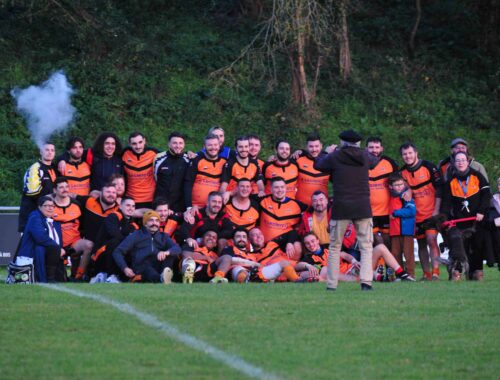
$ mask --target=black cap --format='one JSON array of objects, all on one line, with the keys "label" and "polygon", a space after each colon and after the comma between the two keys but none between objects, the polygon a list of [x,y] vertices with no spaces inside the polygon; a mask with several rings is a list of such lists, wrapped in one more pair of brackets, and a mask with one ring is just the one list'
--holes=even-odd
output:
[{"label": "black cap", "polygon": [[362,139],[361,135],[360,135],[356,132],[354,130],[350,129],[351,130],[343,131],[344,132],[340,133],[339,138],[344,141],[354,143],[361,141]]},{"label": "black cap", "polygon": [[457,138],[453,139],[450,145],[450,148],[452,148],[456,145],[458,144],[462,144],[468,146],[468,145],[467,141],[461,138]]}]

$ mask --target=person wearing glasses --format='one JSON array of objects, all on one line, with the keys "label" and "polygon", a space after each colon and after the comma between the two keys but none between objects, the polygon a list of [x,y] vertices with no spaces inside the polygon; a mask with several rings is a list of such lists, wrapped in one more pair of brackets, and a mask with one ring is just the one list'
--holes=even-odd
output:
[{"label": "person wearing glasses", "polygon": [[28,260],[34,264],[36,282],[60,282],[66,280],[65,271],[62,259],[66,253],[62,246],[62,233],[60,223],[53,220],[55,204],[51,196],[46,195],[39,198],[38,203],[38,208],[30,214],[24,230],[18,253],[16,260],[20,260],[24,262]]},{"label": "person wearing glasses", "polygon": [[479,281],[483,280],[483,260],[484,252],[480,249],[481,245],[481,240],[484,240],[484,234],[480,233],[482,224],[486,222],[485,216],[488,212],[490,205],[491,196],[489,183],[480,172],[472,168],[467,153],[463,152],[459,152],[453,155],[454,170],[443,188],[443,200],[441,204],[440,212],[446,215],[448,219],[460,219],[464,218],[475,217],[475,221],[464,222],[456,225],[463,233],[467,229],[473,229],[473,234],[467,234],[464,237],[464,246],[469,263],[469,279]]}]

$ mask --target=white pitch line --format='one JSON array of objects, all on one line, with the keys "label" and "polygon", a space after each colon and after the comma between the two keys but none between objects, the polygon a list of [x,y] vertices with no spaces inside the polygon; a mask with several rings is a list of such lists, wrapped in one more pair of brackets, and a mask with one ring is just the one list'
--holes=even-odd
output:
[{"label": "white pitch line", "polygon": [[280,380],[280,377],[265,371],[261,368],[253,365],[247,362],[238,356],[230,354],[216,348],[200,339],[180,331],[175,327],[169,323],[158,320],[154,315],[142,312],[127,303],[121,303],[100,295],[80,291],[64,287],[59,285],[37,283],[42,287],[67,293],[78,297],[90,299],[105,305],[111,306],[120,311],[134,317],[147,326],[159,330],[169,337],[194,349],[210,356],[214,359],[250,377],[259,379]]}]

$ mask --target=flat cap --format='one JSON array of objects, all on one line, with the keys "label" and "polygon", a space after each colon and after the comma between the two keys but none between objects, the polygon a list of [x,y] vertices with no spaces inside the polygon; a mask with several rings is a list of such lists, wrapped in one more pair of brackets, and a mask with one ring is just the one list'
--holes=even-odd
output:
[{"label": "flat cap", "polygon": [[349,130],[343,131],[343,132],[339,134],[339,138],[344,141],[354,143],[358,142],[362,140],[362,136],[358,134],[358,133],[351,129]]},{"label": "flat cap", "polygon": [[450,148],[452,148],[456,145],[458,144],[462,144],[468,146],[468,145],[467,141],[461,138],[457,138],[453,139],[450,145]]}]

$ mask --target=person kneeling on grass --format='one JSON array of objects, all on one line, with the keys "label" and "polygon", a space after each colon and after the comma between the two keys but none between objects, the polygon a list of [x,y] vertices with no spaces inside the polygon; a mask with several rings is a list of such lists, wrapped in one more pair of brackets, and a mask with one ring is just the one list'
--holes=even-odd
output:
[{"label": "person kneeling on grass", "polygon": [[[309,233],[304,236],[303,242],[305,247],[304,255],[302,261],[308,265],[316,267],[319,274],[319,281],[326,281],[327,275],[328,249],[320,247],[318,238],[313,233]],[[382,257],[388,266],[394,269],[397,277],[404,281],[416,281],[413,277],[409,276],[401,267],[384,244],[378,244],[373,249],[372,265],[374,281],[383,281],[383,275],[376,272],[378,260]],[[354,256],[345,252],[341,251],[340,272],[339,281],[359,281],[359,273],[360,263]],[[312,270],[309,266],[307,269]]]},{"label": "person kneeling on grass", "polygon": [[[231,271],[231,276],[233,281],[241,283],[250,281],[255,282],[264,282],[273,281],[282,277],[284,281],[299,282],[306,282],[308,278],[302,279],[295,269],[301,270],[304,266],[299,263],[296,269],[296,264],[287,257],[286,253],[281,250],[276,242],[270,241],[266,243],[262,231],[258,228],[252,228],[249,233],[243,228],[237,228],[233,234],[233,246],[227,246],[222,252],[223,255],[231,255],[233,267]],[[253,249],[250,253],[248,247],[249,240]]]},{"label": "person kneeling on grass", "polygon": [[[129,235],[113,252],[113,257],[116,263],[126,276],[134,281],[150,282],[157,283],[162,282],[166,284],[171,283],[173,271],[181,254],[181,249],[167,234],[159,231],[160,223],[160,216],[154,211],[147,211],[143,217],[143,227]],[[128,267],[125,256],[129,254],[131,255],[132,268]]]},{"label": "person kneeling on grass", "polygon": [[227,283],[226,273],[229,271],[231,264],[231,257],[227,255],[217,256],[217,246],[218,236],[216,231],[211,230],[207,230],[203,235],[200,243],[196,247],[192,247],[186,244],[183,248],[181,271],[183,275],[183,283],[201,282],[220,283]]}]

